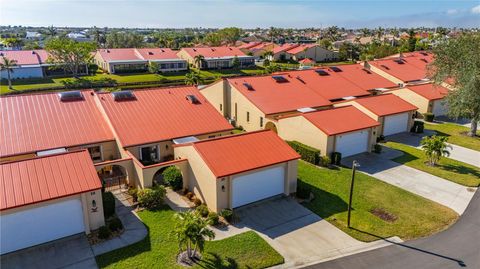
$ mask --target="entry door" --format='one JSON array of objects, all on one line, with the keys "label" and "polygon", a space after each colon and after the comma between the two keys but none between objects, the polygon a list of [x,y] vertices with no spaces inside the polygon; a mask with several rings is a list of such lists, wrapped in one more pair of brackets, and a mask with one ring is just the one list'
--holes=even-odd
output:
[{"label": "entry door", "polygon": [[232,207],[234,208],[284,193],[285,185],[285,166],[276,166],[278,167],[269,168],[248,174],[239,176],[233,178],[232,191]]},{"label": "entry door", "polygon": [[345,157],[361,153],[367,151],[368,147],[368,141],[369,135],[368,128],[364,130],[359,131],[338,135],[336,137],[336,142],[335,151],[341,153],[343,158]]},{"label": "entry door", "polygon": [[1,250],[0,254],[4,254],[10,252],[29,247],[44,243],[72,235],[84,232],[85,231],[82,205],[80,199],[74,199],[55,203],[49,205],[25,210],[5,215],[0,216],[1,240]]},{"label": "entry door", "polygon": [[408,127],[409,115],[408,113],[403,113],[394,115],[388,116],[386,116],[384,120],[384,126],[383,135],[386,136],[395,134],[408,131],[407,128]]}]

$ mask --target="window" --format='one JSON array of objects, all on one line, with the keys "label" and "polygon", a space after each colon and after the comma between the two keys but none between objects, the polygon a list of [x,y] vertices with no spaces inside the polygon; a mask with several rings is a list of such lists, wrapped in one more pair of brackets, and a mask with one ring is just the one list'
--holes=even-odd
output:
[{"label": "window", "polygon": [[246,115],[247,118],[246,119],[248,123],[250,119],[250,115],[248,111]]},{"label": "window", "polygon": [[140,159],[142,162],[143,163],[152,163],[159,160],[159,154],[158,145],[154,145],[156,146],[141,147],[140,150]]},{"label": "window", "polygon": [[224,110],[223,109],[223,107],[221,103],[219,106],[220,111]]},{"label": "window", "polygon": [[263,117],[260,117],[260,127],[263,127]]},{"label": "window", "polygon": [[94,146],[92,147],[88,147],[87,149],[91,157],[94,162],[97,161],[103,161],[101,149],[101,146]]}]

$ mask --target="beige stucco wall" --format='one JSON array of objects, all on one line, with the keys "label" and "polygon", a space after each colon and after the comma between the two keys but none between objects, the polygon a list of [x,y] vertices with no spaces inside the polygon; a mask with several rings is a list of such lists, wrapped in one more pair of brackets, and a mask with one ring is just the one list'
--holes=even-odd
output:
[{"label": "beige stucco wall", "polygon": [[106,142],[90,144],[79,146],[67,148],[68,151],[78,150],[85,149],[92,147],[100,146],[101,148],[101,152],[103,160],[99,161],[93,161],[96,163],[105,161],[118,159],[120,156],[119,149],[117,144],[116,141],[108,141]]},{"label": "beige stucco wall", "polygon": [[[237,126],[242,126],[244,130],[249,131],[261,130],[264,129],[266,121],[265,118],[266,115],[235,88],[232,84],[229,91],[230,95],[231,105],[229,114],[231,115],[230,117],[235,119]],[[237,104],[237,117],[235,117],[235,104]],[[260,118],[263,118],[263,126],[260,126]],[[247,111],[249,114],[249,121],[247,121]]]},{"label": "beige stucco wall", "polygon": [[312,59],[317,62],[329,61],[333,61],[338,59],[338,53],[336,52],[330,51],[320,47],[321,46],[310,47],[306,52],[300,52],[294,55],[291,55],[291,58],[298,61],[299,60],[306,58],[308,58]]},{"label": "beige stucco wall", "polygon": [[226,105],[227,103],[225,91],[226,91],[225,86],[226,88],[225,84],[228,83],[226,80],[221,80],[215,83],[200,90],[200,92],[214,107],[219,113],[226,117],[230,117],[229,113],[227,113],[229,109]]},{"label": "beige stucco wall", "polygon": [[283,139],[289,141],[297,141],[314,148],[319,149],[321,155],[326,155],[328,152],[328,145],[332,143],[332,142],[328,140],[333,140],[333,137],[329,137],[318,128],[309,121],[302,116],[295,116],[278,120],[277,128],[279,136]]},{"label": "beige stucco wall", "polygon": [[418,107],[418,112],[423,114],[424,113],[431,112],[432,110],[431,102],[427,99],[406,88],[400,88],[402,89],[398,89],[390,91],[388,92],[398,96],[404,100]]},{"label": "beige stucco wall", "polygon": [[194,66],[198,68],[195,63],[194,58],[190,56],[187,52],[182,49],[177,53],[177,56],[181,58],[182,59],[186,60],[189,64]]},{"label": "beige stucco wall", "polygon": [[372,65],[370,65],[370,69],[371,71],[376,73],[381,76],[393,82],[393,83],[400,84],[400,83],[402,84],[405,82],[391,75],[384,71],[379,68],[376,67]]},{"label": "beige stucco wall", "polygon": [[[42,207],[69,200],[79,199],[82,204],[84,224],[86,231],[84,231],[88,234],[93,230],[97,229],[105,224],[103,209],[103,204],[101,194],[101,189],[92,191],[60,198],[37,203],[27,205],[15,208],[0,211],[0,216],[6,215],[31,209],[36,208]],[[96,204],[96,210],[92,210],[92,200],[95,200]]]}]

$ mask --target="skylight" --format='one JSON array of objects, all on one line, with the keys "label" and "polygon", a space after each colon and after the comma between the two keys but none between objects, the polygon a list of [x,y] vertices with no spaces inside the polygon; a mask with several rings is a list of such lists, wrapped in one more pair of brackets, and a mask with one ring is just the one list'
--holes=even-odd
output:
[{"label": "skylight", "polygon": [[246,82],[242,84],[248,89],[248,90],[253,91],[254,89],[252,85]]},{"label": "skylight", "polygon": [[84,100],[84,98],[81,92],[79,91],[69,91],[67,92],[62,92],[58,94],[62,102],[79,101]]},{"label": "skylight", "polygon": [[381,67],[387,70],[391,70],[390,69],[388,66],[384,65],[380,65]]},{"label": "skylight", "polygon": [[186,98],[190,103],[195,104],[200,104],[200,102],[196,96],[194,95],[187,95]]},{"label": "skylight", "polygon": [[112,92],[112,95],[114,99],[114,101],[123,101],[136,100],[136,98],[132,91],[126,90],[121,90],[123,91]]},{"label": "skylight", "polygon": [[396,62],[398,64],[404,64],[405,63],[403,59],[395,59],[394,62]]},{"label": "skylight", "polygon": [[335,72],[342,72],[343,70],[338,67],[334,66],[331,66],[330,69],[331,70]]},{"label": "skylight", "polygon": [[330,74],[324,70],[322,69],[318,69],[314,71],[321,76],[329,76]]},{"label": "skylight", "polygon": [[283,76],[279,75],[275,75],[271,77],[278,83],[284,83],[289,81]]},{"label": "skylight", "polygon": [[368,74],[371,74],[371,71],[365,68],[362,68],[362,70]]}]

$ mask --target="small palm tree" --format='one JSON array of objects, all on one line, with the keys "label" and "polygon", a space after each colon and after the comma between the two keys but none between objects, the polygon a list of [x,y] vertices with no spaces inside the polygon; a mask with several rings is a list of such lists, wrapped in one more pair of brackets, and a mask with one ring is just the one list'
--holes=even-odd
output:
[{"label": "small palm tree", "polygon": [[447,148],[453,148],[447,144],[448,137],[444,136],[438,136],[434,135],[434,136],[422,138],[420,143],[421,147],[425,154],[428,159],[429,165],[434,166],[436,165],[442,156],[449,156],[450,154]]},{"label": "small palm tree", "polygon": [[266,50],[263,54],[264,59],[266,59],[273,60],[269,58],[272,58],[274,54],[273,51],[269,50],[267,52]]},{"label": "small palm tree", "polygon": [[177,240],[179,244],[179,253],[181,253],[185,247],[187,255],[190,260],[193,260],[197,258],[197,252],[201,253],[204,249],[206,239],[210,240],[215,238],[215,233],[207,227],[210,225],[209,221],[202,218],[199,214],[194,211],[187,211],[185,212],[179,212],[174,215],[174,217],[177,221],[174,229],[172,233]]},{"label": "small palm tree", "polygon": [[203,62],[205,58],[204,56],[199,54],[200,55],[196,55],[194,58],[194,61],[195,65],[199,68],[197,69],[201,69],[202,65]]},{"label": "small palm tree", "polygon": [[196,85],[200,84],[201,80],[200,75],[198,72],[190,72],[185,75],[185,84],[190,85]]},{"label": "small palm tree", "polygon": [[17,61],[12,59],[13,60],[11,60],[4,56],[2,56],[2,61],[0,64],[0,70],[3,71],[5,70],[7,74],[8,86],[9,89],[12,89],[11,77],[11,73],[15,72],[14,71],[14,67],[17,66]]}]

